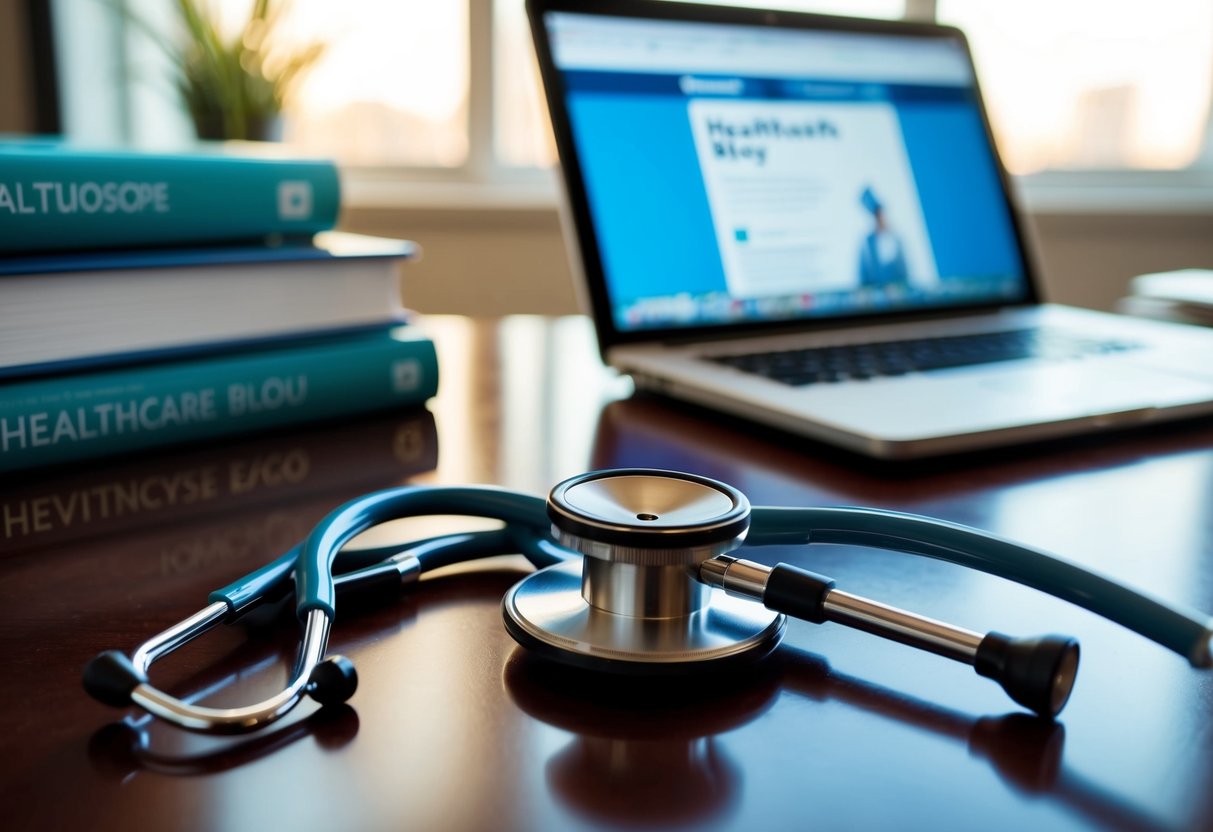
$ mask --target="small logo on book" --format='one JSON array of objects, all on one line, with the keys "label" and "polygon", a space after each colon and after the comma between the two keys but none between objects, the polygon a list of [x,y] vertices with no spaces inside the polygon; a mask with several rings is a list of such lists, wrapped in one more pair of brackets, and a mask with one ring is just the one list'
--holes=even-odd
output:
[{"label": "small logo on book", "polygon": [[417,389],[420,383],[422,372],[420,363],[415,359],[403,359],[393,363],[391,368],[393,392],[401,394],[409,393]]},{"label": "small logo on book", "polygon": [[306,181],[285,180],[278,184],[278,215],[281,220],[305,220],[311,218],[313,207],[313,194],[311,184]]}]

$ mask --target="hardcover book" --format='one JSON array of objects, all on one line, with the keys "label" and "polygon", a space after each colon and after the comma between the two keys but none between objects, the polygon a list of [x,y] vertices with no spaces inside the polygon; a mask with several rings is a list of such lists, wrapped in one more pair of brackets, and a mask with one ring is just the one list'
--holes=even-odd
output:
[{"label": "hardcover book", "polygon": [[39,378],[0,385],[0,473],[150,448],[423,403],[437,392],[438,368],[433,342],[415,327],[403,326],[356,334],[303,339],[254,350],[220,353],[200,358],[122,367],[105,371]]},{"label": "hardcover book", "polygon": [[279,244],[93,252],[4,258],[0,267],[0,378],[62,369],[63,365],[75,368],[205,350],[231,342],[247,342],[328,331],[375,327],[401,320],[400,265],[419,253],[412,242],[325,231],[311,241]]},{"label": "hardcover book", "polygon": [[1139,275],[1130,282],[1131,293],[1119,301],[1118,308],[1122,313],[1165,320],[1213,327],[1213,270],[1203,269],[1186,269],[1176,271]]},{"label": "hardcover book", "polygon": [[224,153],[166,154],[78,149],[62,143],[0,142],[0,252],[60,251],[67,249],[139,247],[212,241],[254,240],[269,235],[310,235],[336,225],[341,195],[335,163],[324,160],[293,160],[238,156]]}]

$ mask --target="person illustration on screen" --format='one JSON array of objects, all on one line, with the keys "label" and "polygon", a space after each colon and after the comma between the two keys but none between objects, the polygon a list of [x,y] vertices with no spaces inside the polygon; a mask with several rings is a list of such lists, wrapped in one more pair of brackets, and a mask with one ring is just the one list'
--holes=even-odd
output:
[{"label": "person illustration on screen", "polygon": [[860,250],[859,267],[860,285],[864,287],[908,286],[909,279],[903,244],[897,234],[889,228],[884,206],[871,187],[866,187],[860,197],[860,202],[873,217],[873,229],[865,236]]}]

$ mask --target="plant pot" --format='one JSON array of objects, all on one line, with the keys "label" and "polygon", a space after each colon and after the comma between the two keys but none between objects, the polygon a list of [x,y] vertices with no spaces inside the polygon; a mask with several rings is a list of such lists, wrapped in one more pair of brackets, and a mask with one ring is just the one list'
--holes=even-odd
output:
[{"label": "plant pot", "polygon": [[234,135],[227,130],[227,125],[222,113],[217,112],[193,113],[193,121],[196,135],[200,140],[209,141],[236,140],[277,142],[282,140],[284,133],[283,119],[280,113],[265,115],[246,115],[244,121],[245,130],[243,135]]}]

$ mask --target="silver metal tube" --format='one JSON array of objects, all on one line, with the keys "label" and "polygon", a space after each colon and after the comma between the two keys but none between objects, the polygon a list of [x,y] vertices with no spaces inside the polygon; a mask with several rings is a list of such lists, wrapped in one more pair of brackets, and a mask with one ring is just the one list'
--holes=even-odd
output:
[{"label": "silver metal tube", "polygon": [[703,562],[700,566],[699,579],[709,586],[718,588],[723,586],[724,576],[729,565],[737,559],[724,555],[719,555]]},{"label": "silver metal tube", "polygon": [[749,599],[762,600],[765,593],[767,581],[772,571],[771,568],[751,561],[738,559],[728,566],[725,572],[723,586],[724,590],[728,593]]},{"label": "silver metal tube", "polygon": [[229,609],[227,602],[219,601],[209,605],[193,615],[151,638],[138,648],[132,656],[132,662],[136,668],[146,673],[151,664],[209,630],[222,621]]},{"label": "silver metal tube", "polygon": [[773,568],[751,561],[721,555],[704,562],[700,567],[698,578],[709,586],[724,589],[727,593],[750,600],[763,601],[767,583]]},{"label": "silver metal tube", "polygon": [[[886,605],[836,589],[831,589],[825,594],[822,604],[822,613],[826,619],[966,663],[974,664],[983,635]],[[701,580],[709,586],[721,588],[731,595],[764,602],[767,584],[774,569],[758,563],[726,556],[717,556],[702,564],[699,573]]]},{"label": "silver metal tube", "polygon": [[[163,692],[147,683],[138,685],[130,696],[133,702],[153,714],[188,730],[224,733],[242,732],[261,727],[281,717],[298,703],[306,691],[313,670],[324,659],[330,628],[329,617],[321,610],[310,610],[305,618],[304,633],[293,677],[283,691],[261,702],[240,708],[222,709],[193,705]],[[134,654],[141,659],[135,665],[146,671],[147,664],[213,626],[214,622],[202,620],[203,614],[211,611],[209,607],[145,644]]]},{"label": "silver metal tube", "polygon": [[838,590],[833,588],[826,595],[823,606],[826,619],[973,665],[983,636],[974,632],[876,602]]}]

